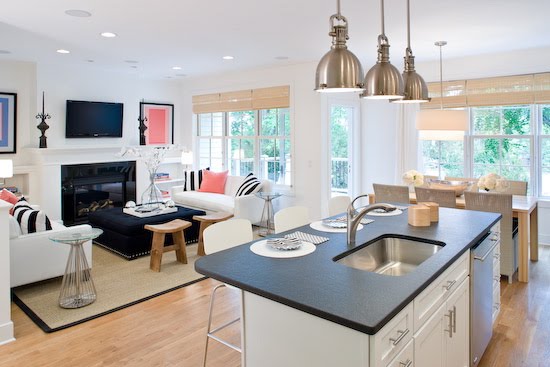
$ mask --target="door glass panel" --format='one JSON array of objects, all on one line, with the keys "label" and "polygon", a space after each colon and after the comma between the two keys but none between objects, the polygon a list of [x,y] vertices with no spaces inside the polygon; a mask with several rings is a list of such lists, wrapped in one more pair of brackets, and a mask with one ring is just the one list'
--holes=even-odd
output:
[{"label": "door glass panel", "polygon": [[349,162],[350,152],[350,136],[354,111],[353,107],[341,106],[336,105],[331,107],[330,114],[330,162],[331,192],[333,196],[337,194],[350,194],[350,166]]}]

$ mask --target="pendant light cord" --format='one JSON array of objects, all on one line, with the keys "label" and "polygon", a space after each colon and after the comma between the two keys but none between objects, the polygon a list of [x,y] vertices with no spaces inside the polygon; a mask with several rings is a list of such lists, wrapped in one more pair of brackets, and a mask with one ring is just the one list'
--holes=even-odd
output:
[{"label": "pendant light cord", "polygon": [[407,51],[411,51],[410,40],[410,0],[407,0]]},{"label": "pendant light cord", "polygon": [[337,19],[340,20],[341,20],[341,13],[340,0],[337,0]]},{"label": "pendant light cord", "polygon": [[381,5],[381,34],[385,39],[385,31],[384,14],[384,0],[382,0],[380,1]]},{"label": "pendant light cord", "polygon": [[440,55],[440,109],[443,110],[443,90],[442,71],[442,50],[443,44],[439,44],[440,51],[439,49]]}]

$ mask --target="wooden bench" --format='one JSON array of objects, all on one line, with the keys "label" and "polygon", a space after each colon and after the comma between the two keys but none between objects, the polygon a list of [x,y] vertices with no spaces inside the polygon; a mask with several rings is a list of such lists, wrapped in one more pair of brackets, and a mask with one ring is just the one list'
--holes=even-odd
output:
[{"label": "wooden bench", "polygon": [[[176,219],[166,223],[151,225],[145,225],[144,228],[153,232],[150,263],[150,269],[159,273],[160,271],[163,253],[170,251],[176,251],[176,257],[178,262],[185,264],[187,264],[186,244],[184,234],[184,230],[192,225],[190,222],[180,219]],[[165,236],[167,233],[172,234],[173,244],[168,246],[164,246],[165,240]]]}]

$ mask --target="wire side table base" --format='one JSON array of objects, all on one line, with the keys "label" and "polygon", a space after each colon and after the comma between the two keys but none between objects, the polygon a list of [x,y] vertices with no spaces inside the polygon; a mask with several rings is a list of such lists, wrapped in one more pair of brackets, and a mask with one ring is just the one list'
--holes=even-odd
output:
[{"label": "wire side table base", "polygon": [[260,228],[258,232],[258,236],[265,237],[274,233],[274,211],[273,207],[272,200],[277,198],[282,195],[278,193],[269,193],[259,192],[254,194],[265,201],[262,213],[260,224]]},{"label": "wire side table base", "polygon": [[72,243],[66,267],[65,273],[63,277],[59,298],[59,307],[73,309],[83,307],[92,303],[96,300],[96,290],[92,278],[90,269],[82,246],[85,241]]}]

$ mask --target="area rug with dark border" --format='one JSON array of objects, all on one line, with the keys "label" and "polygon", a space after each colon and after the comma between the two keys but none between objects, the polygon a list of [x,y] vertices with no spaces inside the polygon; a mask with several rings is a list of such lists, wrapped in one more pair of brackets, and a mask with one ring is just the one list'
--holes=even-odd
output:
[{"label": "area rug with dark border", "polygon": [[58,298],[61,285],[62,277],[11,289],[13,300],[42,330],[48,333],[64,329],[107,314],[205,279],[205,277],[194,270],[194,263],[197,258],[196,254],[197,244],[186,246],[188,264],[177,263],[174,251],[165,253],[162,260],[161,271],[157,273],[149,269],[150,257],[144,257],[128,261],[95,244],[93,245],[92,276],[96,288],[97,298],[95,302],[87,306],[76,309],[63,309],[58,304]]}]

